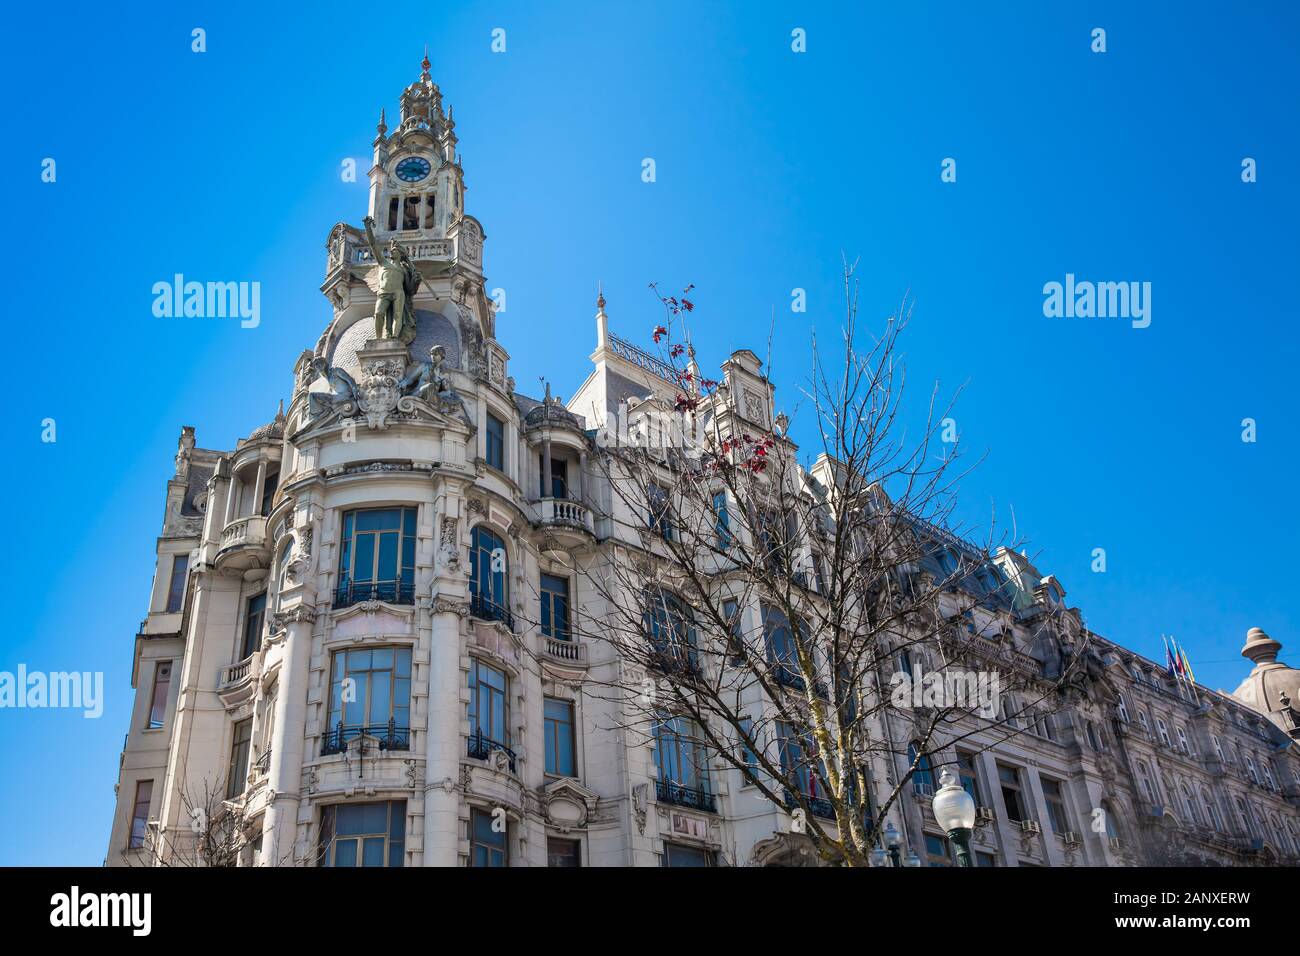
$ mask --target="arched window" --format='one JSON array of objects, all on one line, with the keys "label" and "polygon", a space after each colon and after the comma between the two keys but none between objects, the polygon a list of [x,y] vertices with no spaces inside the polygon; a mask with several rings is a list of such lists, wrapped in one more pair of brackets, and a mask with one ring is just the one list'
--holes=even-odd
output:
[{"label": "arched window", "polygon": [[1245,802],[1242,797],[1235,797],[1235,804],[1238,814],[1240,826],[1243,833],[1250,836],[1255,836],[1256,832],[1253,820]]},{"label": "arched window", "polygon": [[472,530],[470,552],[470,575],[471,613],[480,618],[505,621],[508,625],[513,626],[512,619],[508,607],[508,556],[503,539],[485,525],[478,525]]},{"label": "arched window", "polygon": [[1111,839],[1120,839],[1120,834],[1116,817],[1112,804],[1108,801],[1103,801],[1101,805],[1106,836]]},{"label": "arched window", "polygon": [[277,571],[276,604],[277,610],[281,605],[284,592],[288,584],[287,571],[292,553],[294,541],[290,536],[280,550],[276,565]]}]

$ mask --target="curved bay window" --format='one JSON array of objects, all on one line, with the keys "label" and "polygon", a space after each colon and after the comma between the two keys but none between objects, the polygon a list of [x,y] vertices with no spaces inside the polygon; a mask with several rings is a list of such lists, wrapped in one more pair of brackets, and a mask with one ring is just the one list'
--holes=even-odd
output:
[{"label": "curved bay window", "polygon": [[508,556],[503,539],[485,525],[478,525],[471,531],[470,571],[471,613],[476,617],[489,620],[500,620],[513,630],[513,619],[509,610],[508,593]]},{"label": "curved bay window", "polygon": [[[798,621],[798,638],[782,610],[764,604],[761,608],[764,636],[771,676],[777,684],[802,692],[806,686],[800,669],[798,649],[800,642],[812,661],[812,667],[816,668],[815,652],[808,626],[805,621]],[[819,697],[826,698],[825,688],[820,681],[814,681],[814,689]]]},{"label": "curved bay window", "polygon": [[694,674],[699,672],[697,631],[690,608],[678,596],[664,590],[646,592],[647,609],[644,616],[646,634],[650,644],[651,664],[666,672]]},{"label": "curved bay window", "polygon": [[661,715],[656,720],[654,730],[656,763],[658,770],[656,785],[656,797],[658,801],[710,812],[716,812],[716,797],[710,792],[708,770],[708,753],[694,722],[685,716]]},{"label": "curved bay window", "polygon": [[318,862],[322,867],[402,867],[404,863],[406,818],[406,800],[326,806],[322,812]]},{"label": "curved bay window", "polygon": [[380,750],[410,750],[410,696],[412,651],[410,647],[376,647],[335,652],[333,663],[328,724],[321,750],[322,755],[343,752],[350,741],[364,735],[378,738]]},{"label": "curved bay window", "polygon": [[413,604],[416,527],[416,509],[411,507],[351,511],[344,515],[339,567],[339,579],[334,602],[335,607],[346,607],[366,600],[378,600],[396,604]]}]

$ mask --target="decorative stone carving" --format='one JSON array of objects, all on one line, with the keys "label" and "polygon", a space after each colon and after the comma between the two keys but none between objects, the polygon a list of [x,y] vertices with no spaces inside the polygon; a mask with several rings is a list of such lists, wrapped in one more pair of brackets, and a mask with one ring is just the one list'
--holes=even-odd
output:
[{"label": "decorative stone carving", "polygon": [[308,417],[313,421],[338,408],[348,410],[355,403],[357,396],[357,384],[348,373],[340,368],[330,366],[322,356],[313,359],[311,364],[312,378],[325,378],[331,386],[331,391],[327,393],[314,392],[309,395]]},{"label": "decorative stone carving", "polygon": [[632,793],[632,807],[638,831],[642,835],[644,835],[646,826],[648,805],[648,784],[643,783],[634,786]]},{"label": "decorative stone carving", "polygon": [[468,605],[451,601],[437,596],[433,601],[431,607],[432,613],[453,613],[461,617],[467,617],[470,612]]},{"label": "decorative stone carving", "polygon": [[439,545],[441,562],[444,566],[450,569],[458,568],[460,563],[460,552],[457,539],[457,519],[450,517],[441,518],[440,538]]}]

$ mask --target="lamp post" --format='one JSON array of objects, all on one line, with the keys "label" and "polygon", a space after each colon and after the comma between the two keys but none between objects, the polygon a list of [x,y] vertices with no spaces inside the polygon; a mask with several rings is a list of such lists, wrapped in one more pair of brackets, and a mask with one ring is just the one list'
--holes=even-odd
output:
[{"label": "lamp post", "polygon": [[900,853],[900,847],[902,842],[900,833],[894,825],[892,821],[887,824],[884,834],[884,841],[887,848],[889,856],[894,867],[901,867],[902,863]]},{"label": "lamp post", "polygon": [[974,828],[976,809],[974,800],[961,785],[957,776],[950,768],[945,768],[940,775],[941,785],[932,802],[932,808],[936,821],[946,832],[948,837],[957,847],[958,866],[969,868],[972,864],[970,852],[970,839]]}]

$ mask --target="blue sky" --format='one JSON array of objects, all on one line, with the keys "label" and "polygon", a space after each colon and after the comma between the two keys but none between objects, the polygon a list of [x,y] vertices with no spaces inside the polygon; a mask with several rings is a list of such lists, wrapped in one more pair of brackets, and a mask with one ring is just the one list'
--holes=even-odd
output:
[{"label": "blue sky", "polygon": [[[1249,626],[1263,626],[1300,662],[1300,613],[1293,584],[1297,220],[1296,13],[1291,4],[985,4],[913,3],[867,10],[860,4],[407,4],[377,16],[354,5],[315,3],[309,16],[242,2],[147,9],[15,7],[0,45],[9,134],[0,160],[11,218],[10,407],[4,416],[9,547],[2,550],[12,624],[0,639],[0,669],[104,671],[107,697],[100,720],[65,711],[0,711],[0,780],[21,775],[31,786],[0,788],[1,862],[98,864],[107,844],[118,756],[126,729],[133,636],[143,615],[179,426],[196,425],[200,446],[224,449],[274,414],[300,350],[312,347],[331,314],[320,292],[328,228],[364,215],[369,149],[381,105],[395,117],[399,90],[416,78],[425,42],[446,103],[454,106],[472,213],[485,225],[488,284],[508,292],[498,328],[521,390],[572,393],[589,369],[596,281],[603,281],[614,331],[642,340],[660,317],[646,284],[697,285],[694,341],[708,365],[746,345],[764,356],[771,318],[779,403],[793,411],[808,364],[810,326],[831,334],[840,316],[839,256],[861,257],[863,318],[883,318],[909,290],[916,308],[906,347],[917,401],[933,381],[965,389],[955,414],[965,447],[988,457],[962,489],[966,517],[1014,513],[1044,573],[1056,573],[1094,630],[1156,657],[1162,632],[1183,640],[1204,684],[1232,689],[1247,669],[1237,654]],[[194,279],[261,282],[261,326],[242,330],[234,319],[155,319],[150,288],[178,272]],[[1152,323],[1043,317],[1043,285],[1069,273],[1085,279],[1152,283]],[[344,158],[357,158],[361,182],[340,181]],[[789,311],[793,288],[807,289],[808,314]],[[1258,183],[1241,182],[1242,158],[1257,159]],[[1107,549],[1107,573],[1089,571],[1093,548]],[[207,30],[207,53],[190,52],[192,28]],[[1092,28],[1107,29],[1107,52],[1090,52]],[[43,418],[57,420],[57,443],[40,442]],[[57,182],[40,182],[43,158],[57,160]],[[943,158],[957,160],[957,182],[940,182]],[[1258,421],[1258,442],[1240,440],[1244,417]],[[792,53],[790,32],[806,29],[807,53]],[[656,159],[657,182],[641,182],[644,157]],[[492,29],[506,30],[506,53],[491,52]]]}]

